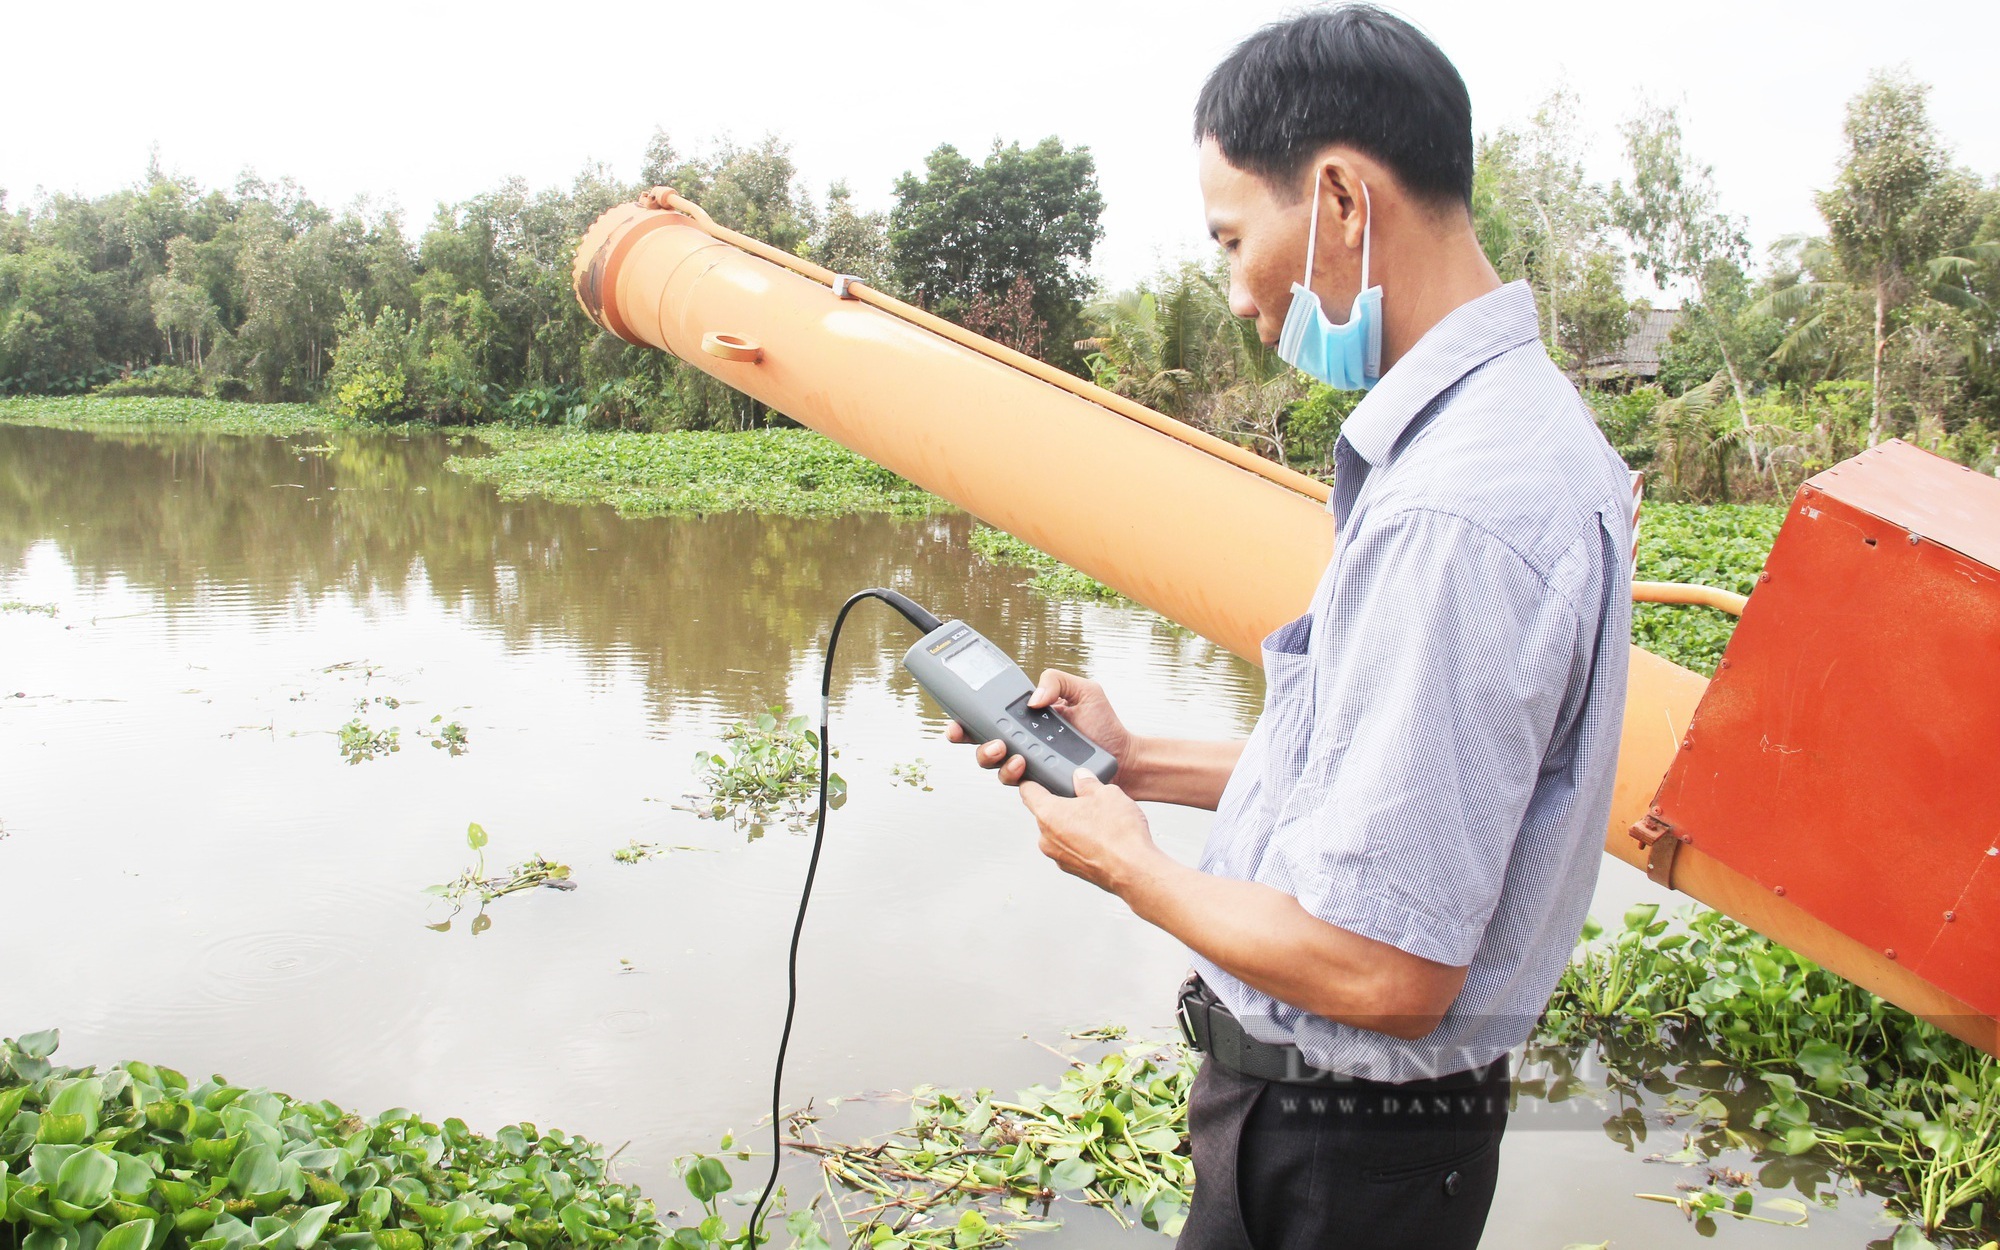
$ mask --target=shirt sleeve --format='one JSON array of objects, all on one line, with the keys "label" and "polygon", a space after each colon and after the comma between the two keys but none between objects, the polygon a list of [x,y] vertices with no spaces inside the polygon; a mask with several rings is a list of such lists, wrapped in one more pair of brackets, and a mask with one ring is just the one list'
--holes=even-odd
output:
[{"label": "shirt sleeve", "polygon": [[1281,808],[1258,877],[1293,893],[1308,911],[1324,921],[1449,966],[1468,966],[1483,939],[1565,703],[1588,674],[1578,612],[1511,548],[1475,524],[1447,512],[1415,509],[1375,518],[1339,556],[1338,618],[1313,623],[1338,632],[1315,671],[1313,724],[1300,779]]}]

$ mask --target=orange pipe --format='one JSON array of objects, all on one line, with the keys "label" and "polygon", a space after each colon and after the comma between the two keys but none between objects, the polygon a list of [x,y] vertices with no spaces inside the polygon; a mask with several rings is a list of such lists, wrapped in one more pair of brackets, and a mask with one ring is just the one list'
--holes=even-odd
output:
[{"label": "orange pipe", "polygon": [[[839,281],[830,271],[719,226],[685,199],[662,187],[605,213],[583,236],[572,275],[579,304],[598,325],[629,342],[659,347],[1257,664],[1265,634],[1303,613],[1331,556],[1334,534],[1324,485],[850,281]],[[1988,1050],[1996,1048],[1995,1022],[1690,846],[1679,850],[1672,881],[1692,896]],[[1606,851],[1643,870],[1647,855],[1629,831],[1644,818],[1706,688],[1707,679],[1635,647]],[[1740,612],[1741,598],[1705,588],[1667,586],[1660,602],[1697,602]]]},{"label": "orange pipe", "polygon": [[1666,604],[1706,606],[1740,617],[1748,603],[1748,597],[1716,588],[1690,584],[1635,581],[1633,585],[1633,601]]},{"label": "orange pipe", "polygon": [[1243,448],[1201,431],[1018,351],[1001,345],[909,304],[750,237],[717,225],[703,210],[670,189],[658,187],[641,194],[640,205],[667,209],[692,217],[707,234],[832,288],[837,285],[850,298],[884,311],[1183,442],[1319,502],[1327,502],[1331,493],[1328,484],[1265,459]]},{"label": "orange pipe", "polygon": [[1118,404],[1147,414],[1143,423],[1077,392],[1087,383],[1058,386],[1015,365],[1004,348],[976,351],[896,310],[836,296],[817,276],[834,277],[792,256],[772,264],[689,214],[623,205],[606,212],[583,239],[575,273],[577,296],[594,321],[628,341],[662,347],[742,391],[1256,663],[1272,624],[1300,616],[1332,551],[1332,520],[1308,487],[1325,487],[1127,401]]}]

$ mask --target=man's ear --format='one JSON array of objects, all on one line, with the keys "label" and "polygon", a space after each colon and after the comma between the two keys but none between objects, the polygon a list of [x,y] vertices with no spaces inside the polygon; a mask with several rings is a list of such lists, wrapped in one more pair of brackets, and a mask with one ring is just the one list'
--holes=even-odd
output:
[{"label": "man's ear", "polygon": [[1320,194],[1324,201],[1322,227],[1336,229],[1346,248],[1360,249],[1364,229],[1370,208],[1358,167],[1347,155],[1336,149],[1322,158],[1319,164]]}]

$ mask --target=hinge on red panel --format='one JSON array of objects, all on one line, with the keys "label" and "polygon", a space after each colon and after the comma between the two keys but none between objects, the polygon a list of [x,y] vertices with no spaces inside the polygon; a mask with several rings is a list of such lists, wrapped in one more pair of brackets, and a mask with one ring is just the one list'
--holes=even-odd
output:
[{"label": "hinge on red panel", "polygon": [[1683,843],[1682,837],[1667,823],[1654,814],[1649,814],[1630,827],[1628,833],[1646,852],[1645,870],[1649,879],[1669,889],[1674,888],[1673,873],[1677,853]]}]

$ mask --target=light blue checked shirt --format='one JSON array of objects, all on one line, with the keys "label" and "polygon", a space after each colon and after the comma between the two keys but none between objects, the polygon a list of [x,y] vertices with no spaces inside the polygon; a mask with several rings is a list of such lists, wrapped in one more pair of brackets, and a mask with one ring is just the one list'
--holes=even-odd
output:
[{"label": "light blue checked shirt", "polygon": [[1517,281],[1454,310],[1388,371],[1346,420],[1336,454],[1336,549],[1306,615],[1265,639],[1266,706],[1224,792],[1199,866],[1218,876],[1262,882],[1294,896],[1317,918],[1433,961],[1470,968],[1460,995],[1436,1030],[1415,1042],[1336,1023],[1269,998],[1196,955],[1194,966],[1255,1037],[1296,1044],[1313,1065],[1375,1080],[1400,1081],[1447,1074],[1491,1062],[1526,1039],[1554,987],[1583,922],[1601,859],[1621,732],[1630,624],[1630,488],[1626,468],[1542,346],[1530,288]]}]

